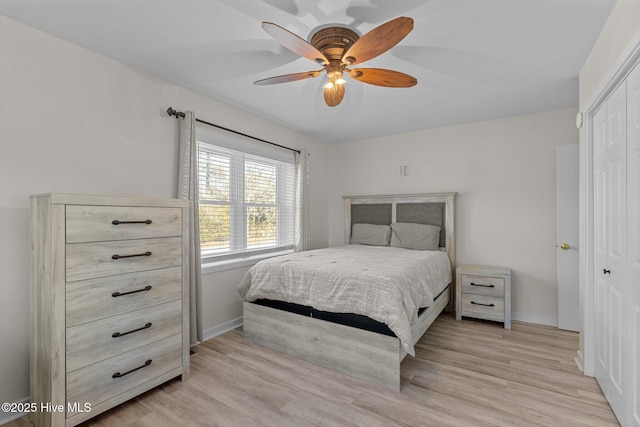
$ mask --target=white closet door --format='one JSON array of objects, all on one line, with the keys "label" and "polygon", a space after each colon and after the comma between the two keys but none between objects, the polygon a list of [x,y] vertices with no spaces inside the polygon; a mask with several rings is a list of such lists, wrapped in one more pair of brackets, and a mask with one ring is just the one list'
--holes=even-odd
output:
[{"label": "white closet door", "polygon": [[596,227],[596,244],[594,274],[596,285],[596,305],[602,316],[598,328],[602,328],[597,357],[596,376],[612,408],[620,420],[624,419],[625,405],[625,391],[628,372],[624,372],[626,341],[626,275],[627,250],[626,227],[626,177],[626,117],[626,84],[623,82],[606,101],[606,129],[604,141],[595,141],[594,150],[596,197],[595,203]]},{"label": "white closet door", "polygon": [[624,395],[628,373],[624,371],[624,365],[627,330],[626,313],[627,284],[626,275],[627,250],[626,227],[626,122],[626,86],[624,82],[611,96],[607,102],[607,147],[608,159],[607,174],[609,181],[607,185],[608,233],[608,266],[604,267],[602,273],[608,287],[608,315],[610,340],[609,345],[610,356],[609,389],[609,402],[619,418],[624,419],[625,397]]},{"label": "white closet door", "polygon": [[607,167],[606,136],[606,105],[602,105],[593,118],[593,135],[594,171],[593,175],[594,185],[594,303],[595,375],[604,393],[608,395],[609,344],[608,346],[609,337],[607,330],[608,296],[606,278],[602,273],[602,266],[607,266],[607,208],[606,199],[607,179],[606,175]]},{"label": "white closet door", "polygon": [[627,165],[628,169],[627,182],[627,207],[628,235],[627,289],[629,293],[628,339],[629,343],[628,360],[628,368],[630,372],[631,384],[627,398],[628,425],[635,426],[640,426],[640,212],[640,65],[637,65],[627,79]]}]

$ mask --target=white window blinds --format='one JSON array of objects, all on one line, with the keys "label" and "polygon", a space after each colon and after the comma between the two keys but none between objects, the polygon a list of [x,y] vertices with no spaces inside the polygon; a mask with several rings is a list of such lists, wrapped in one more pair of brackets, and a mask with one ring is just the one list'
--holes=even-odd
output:
[{"label": "white window blinds", "polygon": [[[223,136],[207,133],[201,138],[201,131],[198,135],[199,202],[200,238],[202,257],[211,262],[291,249],[294,245],[295,173],[294,156],[284,156],[280,148],[275,148],[271,157],[253,154],[257,152],[266,155],[264,146],[254,151],[246,141],[237,145],[245,151],[231,149],[233,142]],[[210,143],[211,139],[225,142],[219,144]]]}]

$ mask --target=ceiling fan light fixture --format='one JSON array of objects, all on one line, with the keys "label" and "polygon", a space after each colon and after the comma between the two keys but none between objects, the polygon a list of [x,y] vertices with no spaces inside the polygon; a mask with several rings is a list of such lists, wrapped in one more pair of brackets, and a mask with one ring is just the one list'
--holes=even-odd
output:
[{"label": "ceiling fan light fixture", "polygon": [[346,82],[345,78],[344,80],[341,76],[337,78],[332,78],[325,84],[323,86],[324,89],[331,89],[338,85],[344,85]]},{"label": "ceiling fan light fixture", "polygon": [[389,50],[401,41],[413,28],[413,19],[406,17],[400,17],[380,25],[362,36],[360,33],[346,25],[338,24],[327,24],[313,29],[307,41],[282,27],[270,22],[262,22],[262,28],[285,47],[301,56],[324,66],[321,70],[290,74],[272,77],[255,81],[254,84],[263,85],[290,82],[316,77],[326,71],[326,82],[323,86],[325,102],[331,107],[338,106],[344,97],[346,83],[342,73],[346,71],[352,79],[368,84],[386,87],[410,87],[417,84],[417,79],[401,72],[377,68],[361,68],[354,70],[347,67],[367,61]]},{"label": "ceiling fan light fixture", "polygon": [[339,105],[344,97],[345,93],[345,85],[334,84],[331,88],[324,88],[324,99],[327,106],[332,107]]}]

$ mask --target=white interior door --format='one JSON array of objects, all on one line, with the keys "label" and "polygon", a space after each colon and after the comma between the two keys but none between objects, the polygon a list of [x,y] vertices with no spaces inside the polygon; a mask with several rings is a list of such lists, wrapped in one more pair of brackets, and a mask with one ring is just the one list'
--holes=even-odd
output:
[{"label": "white interior door", "polygon": [[640,64],[632,72],[627,79],[627,218],[628,224],[627,237],[628,258],[627,267],[627,290],[629,294],[629,314],[628,318],[629,330],[628,338],[630,351],[627,351],[628,368],[631,372],[631,386],[628,394],[627,403],[629,417],[628,425],[639,427],[640,423]]},{"label": "white interior door", "polygon": [[626,187],[626,120],[627,116],[626,101],[626,83],[622,83],[607,100],[605,107],[598,111],[594,117],[594,181],[595,189],[594,208],[595,236],[594,264],[596,325],[596,377],[614,412],[620,420],[625,418],[625,394],[628,372],[624,372],[627,322],[626,313],[626,266],[627,258],[626,219],[627,210],[626,203],[627,194]]},{"label": "white interior door", "polygon": [[579,232],[579,144],[569,144],[556,147],[557,225],[557,275],[558,297],[558,328],[567,330],[580,331],[579,292],[579,254],[578,250]]},{"label": "white interior door", "polygon": [[608,219],[609,232],[608,241],[608,266],[603,268],[603,274],[605,278],[609,294],[608,319],[609,323],[610,345],[609,399],[610,405],[619,418],[624,414],[624,397],[625,383],[628,377],[628,372],[624,372],[625,342],[627,324],[626,319],[626,264],[627,260],[626,241],[626,110],[626,86],[624,82],[612,95],[607,102],[607,137],[608,169],[607,174],[609,178],[607,195]]},{"label": "white interior door", "polygon": [[594,279],[594,315],[595,377],[606,396],[608,392],[608,378],[609,356],[608,347],[609,336],[607,332],[608,321],[607,320],[608,294],[601,266],[607,266],[607,225],[606,192],[607,188],[606,169],[607,164],[606,139],[606,105],[602,105],[593,117],[593,153],[594,217],[594,241],[593,245],[594,261],[593,267]]}]

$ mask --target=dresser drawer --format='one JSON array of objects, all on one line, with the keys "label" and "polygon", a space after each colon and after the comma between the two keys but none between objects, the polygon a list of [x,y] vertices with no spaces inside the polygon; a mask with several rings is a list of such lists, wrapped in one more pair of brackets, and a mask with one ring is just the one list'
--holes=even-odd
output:
[{"label": "dresser drawer", "polygon": [[181,265],[182,259],[181,244],[181,237],[130,240],[102,242],[66,244],[67,253],[66,260],[66,282],[149,270],[164,267]]},{"label": "dresser drawer", "polygon": [[[182,365],[182,335],[175,335],[105,360],[67,374],[66,378],[67,402],[73,403],[79,402],[81,407],[83,403],[90,403],[92,407],[111,398],[161,375],[176,369],[180,369]],[[112,378],[117,372],[122,375],[116,378]],[[67,413],[67,418],[73,414]]]},{"label": "dresser drawer", "polygon": [[66,206],[66,243],[74,243],[98,241],[180,236],[182,232],[181,208],[141,207],[99,206]]},{"label": "dresser drawer", "polygon": [[[66,328],[66,352],[67,358],[66,371],[70,372],[95,362],[109,358],[119,354],[175,334],[179,334],[182,330],[182,301],[176,301],[87,323],[72,327]],[[114,338],[113,334],[121,334]]]},{"label": "dresser drawer", "polygon": [[466,315],[466,312],[471,313],[487,315],[498,318],[504,318],[504,298],[490,296],[462,293],[462,315]]},{"label": "dresser drawer", "polygon": [[493,296],[504,297],[504,278],[469,275],[463,274],[461,277],[461,285],[463,293],[469,293]]},{"label": "dresser drawer", "polygon": [[181,299],[182,295],[182,270],[180,266],[172,267],[127,274],[70,282],[66,286],[66,317],[67,327],[124,313],[159,304]]}]

